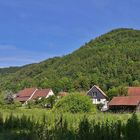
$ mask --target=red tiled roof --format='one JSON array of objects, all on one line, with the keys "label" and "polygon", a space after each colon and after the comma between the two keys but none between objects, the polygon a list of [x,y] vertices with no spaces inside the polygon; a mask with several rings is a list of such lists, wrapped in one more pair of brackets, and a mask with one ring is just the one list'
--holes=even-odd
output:
[{"label": "red tiled roof", "polygon": [[33,93],[33,91],[34,93],[37,88],[25,88],[25,89],[20,91],[17,95],[19,97],[28,97],[29,96],[30,97]]},{"label": "red tiled roof", "polygon": [[140,96],[140,87],[129,87],[128,90],[128,96]]},{"label": "red tiled roof", "polygon": [[25,89],[20,91],[17,95],[16,100],[19,101],[27,101],[37,89],[38,88],[25,88]]},{"label": "red tiled roof", "polygon": [[110,101],[108,105],[111,106],[115,106],[124,105],[128,106],[132,105],[130,106],[135,106],[139,104],[140,102],[140,96],[118,96],[120,97],[115,97]]},{"label": "red tiled roof", "polygon": [[22,102],[22,101],[25,102],[30,98],[28,97],[20,97],[22,98],[18,97],[17,96],[16,100]]},{"label": "red tiled roof", "polygon": [[40,89],[42,90],[37,90],[33,96],[32,99],[36,99],[40,97],[46,97],[50,91],[52,89]]}]

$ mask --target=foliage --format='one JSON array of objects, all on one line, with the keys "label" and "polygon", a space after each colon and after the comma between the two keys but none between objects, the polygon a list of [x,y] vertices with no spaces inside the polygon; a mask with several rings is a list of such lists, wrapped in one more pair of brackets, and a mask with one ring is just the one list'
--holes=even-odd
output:
[{"label": "foliage", "polygon": [[126,126],[126,130],[125,128],[126,132],[126,134],[125,135],[127,140],[133,140],[131,139],[139,140],[140,138],[140,133],[137,132],[140,130],[140,123],[138,119],[136,114],[133,114],[131,118],[130,119],[129,118]]},{"label": "foliage", "polygon": [[31,109],[35,104],[35,102],[31,100],[30,99],[26,105],[28,108],[29,109]]},{"label": "foliage", "polygon": [[22,103],[18,101],[14,101],[15,108],[16,107],[21,107],[22,105]]},{"label": "foliage", "polygon": [[110,99],[112,99],[112,97],[117,96],[126,96],[127,94],[127,88],[125,87],[120,86],[118,87],[113,87],[108,90],[108,94],[107,94]]},{"label": "foliage", "polygon": [[0,118],[0,139],[2,140],[6,140],[10,138],[10,140],[62,140],[94,140],[92,139],[99,140],[130,140],[134,139],[135,140],[139,140],[140,138],[140,133],[139,135],[140,127],[140,122],[138,119],[136,114],[133,114],[125,123],[124,120],[112,120],[114,121],[106,120],[101,120],[99,123],[97,120],[93,119],[92,121],[86,116],[79,120],[78,125],[78,127],[72,126],[70,120],[66,120],[66,118],[62,115],[58,116],[60,115],[55,116],[55,121],[53,122],[48,122],[47,119],[47,115],[43,116],[43,120],[41,122],[35,121],[33,117],[28,117],[24,115],[23,114],[20,118],[11,114],[4,119],[2,115],[1,113]]},{"label": "foliage", "polygon": [[47,99],[47,105],[48,103],[51,107],[52,109],[56,101],[56,96],[52,95],[53,96],[49,96]]},{"label": "foliage", "polygon": [[76,93],[72,93],[64,97],[59,100],[58,101],[54,107],[57,110],[65,112],[77,113],[80,112],[88,112],[92,111],[93,107],[95,110],[95,108],[92,103],[89,97],[82,94]]},{"label": "foliage", "polygon": [[44,98],[38,99],[35,101],[35,105],[37,105],[41,107],[46,107],[53,108],[54,105],[56,101],[56,96],[52,95],[52,96],[47,97],[49,98]]},{"label": "foliage", "polygon": [[3,106],[5,103],[5,99],[4,101],[5,96],[1,91],[0,93],[0,106]]}]

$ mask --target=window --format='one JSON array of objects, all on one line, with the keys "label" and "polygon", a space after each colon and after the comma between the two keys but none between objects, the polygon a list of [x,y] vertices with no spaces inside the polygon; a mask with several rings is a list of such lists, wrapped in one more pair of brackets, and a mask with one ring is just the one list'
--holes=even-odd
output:
[{"label": "window", "polygon": [[93,97],[97,97],[97,92],[93,92],[92,95]]},{"label": "window", "polygon": [[98,102],[102,101],[100,100],[102,99],[97,99]]}]

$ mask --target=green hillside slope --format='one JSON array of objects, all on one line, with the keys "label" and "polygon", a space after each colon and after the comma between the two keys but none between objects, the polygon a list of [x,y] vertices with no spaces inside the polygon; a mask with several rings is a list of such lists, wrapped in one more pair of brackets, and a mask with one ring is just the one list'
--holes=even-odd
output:
[{"label": "green hillside slope", "polygon": [[59,91],[66,90],[64,91],[75,90],[88,90],[92,85],[96,84],[101,86],[105,90],[122,85],[128,86],[135,85],[139,85],[140,81],[140,31],[131,29],[116,29],[93,40],[87,43],[79,49],[70,54],[63,57],[58,57],[44,61],[40,63],[26,66],[20,68],[13,73],[7,73],[1,74],[1,78],[0,85],[1,89],[7,89],[11,90],[16,91],[25,87],[37,86],[38,87],[52,87],[55,91]]}]

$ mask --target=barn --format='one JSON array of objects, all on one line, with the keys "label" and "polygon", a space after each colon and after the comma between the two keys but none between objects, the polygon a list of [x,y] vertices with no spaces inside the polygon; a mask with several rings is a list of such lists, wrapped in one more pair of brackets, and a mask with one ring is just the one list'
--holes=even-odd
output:
[{"label": "barn", "polygon": [[114,97],[109,103],[108,105],[110,110],[117,111],[140,111],[140,96],[117,96],[119,97]]},{"label": "barn", "polygon": [[140,111],[140,87],[128,87],[127,94],[127,96],[122,96],[114,97],[108,104],[110,110],[117,111]]}]

